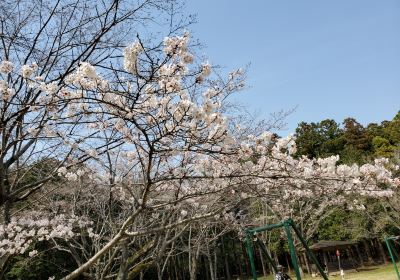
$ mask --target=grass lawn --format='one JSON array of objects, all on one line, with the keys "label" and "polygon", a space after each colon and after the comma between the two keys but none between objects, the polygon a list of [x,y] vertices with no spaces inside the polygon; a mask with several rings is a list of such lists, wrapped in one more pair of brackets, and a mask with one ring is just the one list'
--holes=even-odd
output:
[{"label": "grass lawn", "polygon": [[[397,280],[396,272],[395,272],[393,264],[388,264],[390,265],[373,267],[368,267],[361,271],[357,272],[353,272],[345,274],[344,279],[347,280]],[[317,278],[309,277],[305,277],[301,279],[308,280],[319,280],[324,278],[316,277]],[[335,280],[339,280],[342,278],[339,276],[330,276],[329,279]],[[267,277],[257,278],[263,280],[271,280],[274,278],[271,276]],[[291,275],[292,279],[296,279],[294,275]],[[400,269],[400,264],[398,264],[398,268]]]}]

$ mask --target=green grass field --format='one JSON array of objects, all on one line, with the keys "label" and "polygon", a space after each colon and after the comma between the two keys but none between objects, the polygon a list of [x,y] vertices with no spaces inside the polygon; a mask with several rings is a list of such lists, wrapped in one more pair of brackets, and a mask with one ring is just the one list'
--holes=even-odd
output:
[{"label": "green grass field", "polygon": [[[388,264],[390,265],[374,267],[369,267],[361,271],[345,274],[344,279],[347,280],[397,280],[396,273],[392,264]],[[324,278],[317,277],[313,278],[314,277],[305,277],[301,279],[308,280],[319,280]],[[329,279],[336,280],[342,279],[340,276],[330,276]],[[271,276],[269,277],[263,277],[257,279],[264,280],[271,280],[274,278]],[[292,279],[296,279],[294,275],[291,275]],[[398,264],[398,268],[400,269],[400,264]]]}]

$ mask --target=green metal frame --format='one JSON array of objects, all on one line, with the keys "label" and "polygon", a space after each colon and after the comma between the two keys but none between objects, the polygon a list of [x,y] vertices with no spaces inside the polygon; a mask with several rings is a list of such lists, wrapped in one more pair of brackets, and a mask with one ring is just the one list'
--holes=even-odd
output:
[{"label": "green metal frame", "polygon": [[397,258],[397,260],[400,260],[399,256],[396,251],[392,246],[390,242],[391,241],[393,242],[399,238],[400,237],[386,237],[385,240],[386,245],[388,249],[390,256],[396,272],[398,280],[400,280],[400,275],[396,262],[396,260],[395,255]]},{"label": "green metal frame", "polygon": [[[267,231],[278,228],[284,228],[288,241],[289,249],[291,257],[292,264],[294,268],[297,280],[301,280],[301,276],[294,244],[291,229],[293,229],[295,233],[300,240],[302,244],[305,249],[308,256],[315,264],[321,275],[325,280],[328,280],[328,277],[315,256],[309,248],[299,229],[295,225],[292,219],[289,219],[282,222],[261,227],[250,229],[245,229],[246,237],[245,243],[246,245],[246,249],[249,257],[253,279],[253,280],[257,280],[257,275],[255,267],[254,259],[253,238],[254,235],[259,232]],[[275,272],[277,272],[277,267],[269,254],[263,243],[257,238],[257,242],[260,246],[263,252],[267,257],[268,262],[270,262]]]}]

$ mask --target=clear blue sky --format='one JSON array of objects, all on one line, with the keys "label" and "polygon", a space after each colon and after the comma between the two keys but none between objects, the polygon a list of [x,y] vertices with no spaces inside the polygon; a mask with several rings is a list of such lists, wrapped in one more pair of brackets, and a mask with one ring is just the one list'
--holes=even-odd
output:
[{"label": "clear blue sky", "polygon": [[192,33],[207,47],[202,51],[212,64],[216,64],[226,67],[227,71],[251,63],[248,75],[249,88],[236,97],[240,102],[248,105],[251,109],[260,111],[263,117],[268,117],[269,113],[298,106],[297,110],[287,118],[288,128],[283,134],[293,131],[300,121],[314,122],[327,118],[332,118],[340,122],[347,117],[353,117],[363,124],[391,119],[400,108],[400,0],[274,0],[187,0],[187,13],[197,14],[198,23],[191,27]]}]

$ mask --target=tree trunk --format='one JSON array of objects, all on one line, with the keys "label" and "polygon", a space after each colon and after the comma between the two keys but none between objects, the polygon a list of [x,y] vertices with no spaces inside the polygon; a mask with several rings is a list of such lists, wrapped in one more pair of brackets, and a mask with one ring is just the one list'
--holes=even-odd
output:
[{"label": "tree trunk", "polygon": [[250,263],[245,247],[244,249],[244,245],[242,242],[242,252],[245,257],[245,264],[246,272],[246,276],[250,276],[251,275],[250,270],[249,261]]},{"label": "tree trunk", "polygon": [[388,263],[388,259],[386,253],[382,244],[379,239],[377,240],[378,246],[378,247],[382,260],[385,265]]},{"label": "tree trunk", "polygon": [[157,270],[157,276],[158,280],[163,280],[162,276],[163,274],[162,268],[160,263],[157,262],[156,266]]},{"label": "tree trunk", "polygon": [[373,260],[370,249],[370,245],[368,244],[367,240],[363,240],[363,244],[365,249],[366,255],[367,253],[368,263],[371,264],[373,263]]},{"label": "tree trunk", "polygon": [[127,279],[130,280],[136,279],[136,277],[142,273],[144,271],[153,266],[154,266],[155,262],[154,258],[146,262],[143,262],[135,266],[129,271]]},{"label": "tree trunk", "polygon": [[126,241],[121,244],[121,252],[122,250],[121,258],[121,262],[119,271],[117,276],[117,280],[123,280],[127,279],[127,272],[128,268],[127,266],[128,262],[127,261],[128,257],[127,246],[128,241]]},{"label": "tree trunk", "polygon": [[[177,267],[179,272],[180,270],[180,278],[182,279],[186,279],[186,274],[187,270],[185,269],[181,269],[187,264],[182,261],[183,260],[181,259],[185,257],[182,255],[178,255],[177,260],[177,265],[178,263]],[[190,268],[190,261],[188,264],[189,270]]]},{"label": "tree trunk", "polygon": [[195,256],[192,256],[190,262],[189,267],[190,265],[190,280],[196,280],[197,278],[197,260]]},{"label": "tree trunk", "polygon": [[231,280],[231,274],[229,269],[228,254],[228,253],[225,248],[225,245],[223,236],[221,237],[222,249],[222,253],[224,257],[225,269],[226,278],[227,280]]},{"label": "tree trunk", "polygon": [[118,243],[122,238],[122,232],[120,232],[116,235],[115,235],[113,239],[112,239],[100,250],[91,258],[84,264],[79,267],[62,279],[64,280],[70,280],[75,279],[80,276],[83,272],[90,268],[98,259],[106,253]]},{"label": "tree trunk", "polygon": [[191,247],[191,239],[192,227],[190,227],[189,234],[188,244],[189,252],[189,268],[190,280],[196,280],[197,278],[198,258],[199,258],[200,250],[200,244],[197,244],[195,249],[196,249],[194,253],[193,254],[193,250]]},{"label": "tree trunk", "polygon": [[213,259],[210,253],[208,251],[207,257],[208,263],[211,279],[212,280],[216,280],[215,275],[215,270],[213,262]]},{"label": "tree trunk", "polygon": [[261,262],[263,273],[264,276],[267,277],[267,272],[265,264],[265,261],[263,257],[261,249],[259,248],[258,250]]},{"label": "tree trunk", "polygon": [[273,254],[274,259],[276,264],[279,264],[279,260],[277,255],[275,251]]},{"label": "tree trunk", "polygon": [[206,258],[203,255],[202,260],[203,266],[205,269],[206,280],[210,280],[210,275],[209,266],[208,266]]},{"label": "tree trunk", "polygon": [[3,205],[3,216],[4,222],[5,224],[9,224],[11,222],[10,205],[11,204],[9,200],[6,200]]},{"label": "tree trunk", "polygon": [[8,261],[10,257],[10,255],[9,254],[5,254],[4,256],[0,258],[0,279],[2,280],[4,279],[4,275],[5,271],[7,268]]},{"label": "tree trunk", "polygon": [[65,280],[69,280],[76,279],[93,265],[105,254],[114,247],[118,245],[118,244],[124,236],[125,232],[127,228],[143,210],[144,209],[140,208],[138,210],[127,219],[125,221],[121,227],[120,231],[104,246],[94,255],[85,263],[67,275],[67,276],[61,279]]},{"label": "tree trunk", "polygon": [[322,253],[323,253],[324,264],[325,266],[325,270],[328,275],[329,272],[328,265],[328,261],[327,254],[324,250]]},{"label": "tree trunk", "polygon": [[307,270],[308,274],[311,275],[311,271],[307,255],[306,253],[303,253],[303,256]]},{"label": "tree trunk", "polygon": [[364,262],[363,257],[360,252],[358,245],[357,243],[355,246],[356,250],[359,260],[361,267],[365,267],[365,266]]},{"label": "tree trunk", "polygon": [[[232,240],[233,242],[233,251],[234,257],[236,264],[236,271],[240,278],[242,278],[243,274],[241,258],[240,252],[238,257],[236,250],[236,245],[234,240]],[[247,261],[246,257],[245,259],[244,257],[245,261]]]},{"label": "tree trunk", "polygon": [[288,270],[289,274],[291,273],[291,268],[288,256],[288,255],[285,251],[285,257]]},{"label": "tree trunk", "polygon": [[215,249],[213,254],[214,260],[214,278],[211,280],[217,280],[218,269],[217,260],[218,262],[217,253]]}]

